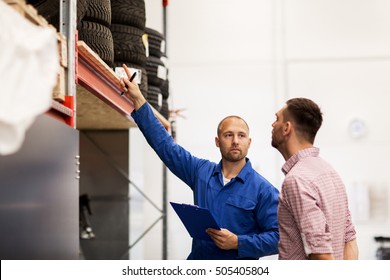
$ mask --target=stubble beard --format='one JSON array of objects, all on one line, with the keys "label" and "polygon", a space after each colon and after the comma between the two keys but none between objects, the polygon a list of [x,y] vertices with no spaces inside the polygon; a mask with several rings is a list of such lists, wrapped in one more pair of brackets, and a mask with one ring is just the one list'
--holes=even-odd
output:
[{"label": "stubble beard", "polygon": [[275,148],[276,150],[278,147],[278,145],[274,139],[272,138],[271,142],[271,146]]},{"label": "stubble beard", "polygon": [[233,154],[229,152],[230,153],[225,154],[225,157],[224,155],[225,160],[229,161],[230,162],[237,162],[241,161],[245,157],[242,152],[241,150],[238,154]]},{"label": "stubble beard", "polygon": [[277,140],[277,135],[275,133],[277,132],[274,130],[272,131],[271,142],[271,146],[275,148],[275,149],[279,149],[278,148],[280,144],[280,141]]}]

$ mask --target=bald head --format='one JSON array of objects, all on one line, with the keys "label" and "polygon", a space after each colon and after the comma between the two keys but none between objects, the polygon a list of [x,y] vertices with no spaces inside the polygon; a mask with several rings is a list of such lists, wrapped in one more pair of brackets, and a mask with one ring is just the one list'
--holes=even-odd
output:
[{"label": "bald head", "polygon": [[245,120],[239,116],[231,115],[232,116],[228,116],[221,120],[217,128],[217,135],[220,136],[220,133],[224,130],[222,129],[225,122],[231,119],[235,119],[241,121],[242,121],[245,126],[247,130],[247,134],[249,135],[249,127]]}]

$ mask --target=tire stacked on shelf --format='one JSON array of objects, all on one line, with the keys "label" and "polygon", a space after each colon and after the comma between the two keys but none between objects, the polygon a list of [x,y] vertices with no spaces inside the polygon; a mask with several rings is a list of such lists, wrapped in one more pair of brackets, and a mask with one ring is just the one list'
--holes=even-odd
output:
[{"label": "tire stacked on shelf", "polygon": [[[60,10],[59,12],[60,4],[60,0],[27,0],[26,3],[30,4],[39,12],[37,13],[46,19],[46,20],[58,30],[59,30],[59,18]],[[77,0],[77,25],[84,16],[88,7],[90,0]]]},{"label": "tire stacked on shelf", "polygon": [[168,120],[169,120],[170,114],[169,104],[168,100],[169,96],[169,80],[168,77],[166,81],[163,85],[161,89],[162,99],[162,105],[160,111],[161,114]]},{"label": "tire stacked on shelf", "polygon": [[145,27],[145,33],[147,34],[149,55],[148,55],[146,63],[146,70],[148,78],[148,102],[167,119],[169,118],[169,110],[168,106],[169,88],[167,60],[165,53],[165,39],[163,35],[159,32],[151,28]]},{"label": "tire stacked on shelf", "polygon": [[123,73],[122,65],[126,64],[132,71],[136,71],[142,76],[135,79],[138,80],[140,89],[143,95],[147,98],[148,90],[148,79],[145,67],[146,63],[146,52],[144,39],[146,18],[145,15],[145,0],[111,0],[111,6],[112,18],[111,31],[113,36],[114,48],[114,58],[113,69],[119,74]]},{"label": "tire stacked on shelf", "polygon": [[88,6],[84,15],[80,22],[78,24],[78,39],[84,41],[109,67],[113,67],[114,61],[114,51],[113,36],[110,29],[112,17],[111,8],[111,0],[88,0]]},{"label": "tire stacked on shelf", "polygon": [[[77,18],[78,40],[84,41],[109,67],[113,67],[114,57],[114,48],[112,34],[110,29],[111,21],[111,0],[77,0]],[[59,31],[59,14],[60,0],[27,0],[27,2],[35,7],[40,15],[41,15]]]}]

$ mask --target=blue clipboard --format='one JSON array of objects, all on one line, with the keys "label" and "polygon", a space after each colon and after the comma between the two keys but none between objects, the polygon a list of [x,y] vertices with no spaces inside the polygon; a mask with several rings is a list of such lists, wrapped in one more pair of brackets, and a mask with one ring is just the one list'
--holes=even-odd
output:
[{"label": "blue clipboard", "polygon": [[182,222],[192,238],[200,239],[205,240],[211,241],[211,239],[206,232],[207,228],[221,229],[209,210],[206,208],[199,207],[195,205],[183,204],[172,202],[170,203]]}]

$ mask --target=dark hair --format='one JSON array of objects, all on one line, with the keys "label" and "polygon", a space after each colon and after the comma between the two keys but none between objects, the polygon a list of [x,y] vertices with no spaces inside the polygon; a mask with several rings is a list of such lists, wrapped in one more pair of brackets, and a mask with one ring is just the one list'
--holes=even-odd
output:
[{"label": "dark hair", "polygon": [[303,137],[308,141],[313,144],[316,135],[318,131],[322,124],[323,119],[322,117],[322,113],[318,105],[311,100],[306,98],[292,98],[286,102],[287,106],[286,110],[284,112],[284,116],[285,120],[291,120],[294,124],[295,130]]},{"label": "dark hair", "polygon": [[218,125],[217,130],[217,134],[218,136],[222,127],[222,125],[224,122],[226,120],[230,118],[235,118],[243,121],[247,127],[248,131],[249,134],[249,127],[246,121],[242,118],[238,116],[234,115],[229,115],[231,116],[228,116],[222,119]]}]

